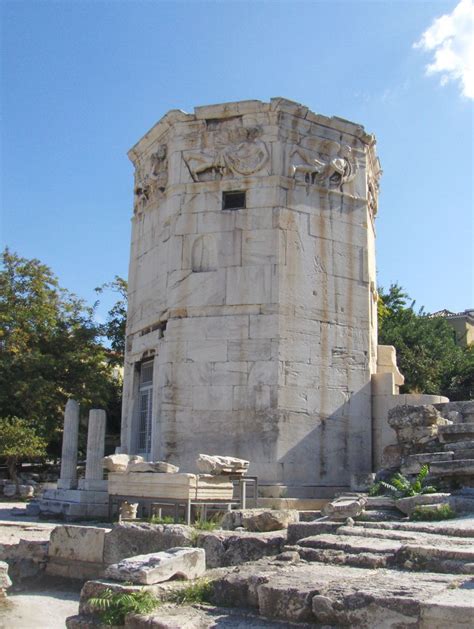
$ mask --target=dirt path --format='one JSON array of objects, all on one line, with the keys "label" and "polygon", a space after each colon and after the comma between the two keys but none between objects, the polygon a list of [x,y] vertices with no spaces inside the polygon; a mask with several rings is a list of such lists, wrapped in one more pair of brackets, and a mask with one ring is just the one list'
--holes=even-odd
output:
[{"label": "dirt path", "polygon": [[66,586],[64,580],[59,581],[50,579],[44,579],[33,586],[29,586],[27,590],[18,591],[10,590],[8,596],[8,601],[0,605],[0,629],[64,629],[66,617],[78,614],[78,607],[80,591],[80,585],[75,584]]}]

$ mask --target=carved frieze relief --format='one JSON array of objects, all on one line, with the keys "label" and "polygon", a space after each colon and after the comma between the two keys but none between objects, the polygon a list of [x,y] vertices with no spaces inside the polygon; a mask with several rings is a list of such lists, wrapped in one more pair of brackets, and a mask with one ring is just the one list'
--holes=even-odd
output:
[{"label": "carved frieze relief", "polygon": [[229,177],[246,176],[257,173],[265,166],[269,159],[269,152],[265,143],[260,139],[261,131],[258,127],[240,127],[216,134],[214,138],[214,148],[191,152],[183,156],[193,182],[215,180]]},{"label": "carved frieze relief", "polygon": [[167,149],[166,145],[160,145],[156,151],[149,156],[145,158],[143,162],[137,165],[135,175],[135,186],[134,191],[135,195],[134,208],[136,212],[144,208],[151,200],[159,200],[165,193],[168,180],[168,168]]},{"label": "carved frieze relief", "polygon": [[289,176],[295,179],[296,183],[303,183],[307,185],[317,185],[332,188],[340,188],[354,179],[358,170],[358,166],[357,159],[353,156],[351,148],[347,145],[337,145],[336,151],[331,155],[326,155],[298,146],[293,149],[290,154]]},{"label": "carved frieze relief", "polygon": [[368,207],[371,214],[374,218],[377,214],[378,208],[378,204],[379,184],[377,178],[369,178],[368,182],[367,193],[368,197],[367,198]]}]

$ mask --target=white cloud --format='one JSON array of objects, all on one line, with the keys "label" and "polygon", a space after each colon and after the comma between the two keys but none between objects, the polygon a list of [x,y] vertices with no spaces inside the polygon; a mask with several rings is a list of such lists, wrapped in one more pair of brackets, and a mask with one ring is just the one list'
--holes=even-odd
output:
[{"label": "white cloud", "polygon": [[441,73],[441,84],[444,85],[448,82],[454,80],[460,82],[462,89],[462,93],[466,98],[474,99],[474,0],[461,0],[450,14],[443,15],[435,20],[431,25],[422,35],[419,41],[414,44],[414,48],[419,48],[433,53],[433,61],[425,67],[427,74]]}]

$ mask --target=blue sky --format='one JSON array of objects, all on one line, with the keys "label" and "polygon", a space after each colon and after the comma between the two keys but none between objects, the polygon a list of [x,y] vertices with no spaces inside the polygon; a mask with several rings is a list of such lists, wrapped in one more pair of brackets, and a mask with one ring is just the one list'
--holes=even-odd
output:
[{"label": "blue sky", "polygon": [[472,0],[445,1],[350,0],[238,2],[162,1],[2,0],[2,119],[1,240],[22,256],[38,258],[52,267],[64,286],[92,302],[95,286],[127,273],[132,202],[132,169],[125,152],[169,109],[178,108],[190,111],[197,105],[236,100],[282,96],[303,103],[318,113],[340,116],[359,123],[376,135],[383,171],[377,226],[378,280],[383,287],[397,280],[428,312],[444,308],[457,311],[473,306],[473,108],[472,77],[466,69]]}]

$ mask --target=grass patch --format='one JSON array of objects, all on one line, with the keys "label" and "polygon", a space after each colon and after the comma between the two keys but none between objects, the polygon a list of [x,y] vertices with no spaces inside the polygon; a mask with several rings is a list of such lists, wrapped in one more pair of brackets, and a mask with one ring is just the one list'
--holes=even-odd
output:
[{"label": "grass patch", "polygon": [[[157,515],[154,515],[149,518],[148,517],[148,522],[152,524],[174,524],[175,522],[174,517],[172,516],[163,516],[161,517]],[[180,523],[182,522],[177,522]]]},{"label": "grass patch", "polygon": [[212,582],[206,579],[201,579],[171,593],[167,597],[167,601],[180,605],[202,603],[210,603],[213,590]]},{"label": "grass patch", "polygon": [[440,521],[455,518],[457,513],[448,504],[444,504],[439,508],[421,505],[416,507],[409,518],[414,521]]},{"label": "grass patch", "polygon": [[193,525],[194,528],[201,531],[212,531],[217,529],[219,525],[215,522],[211,520],[196,520]]},{"label": "grass patch", "polygon": [[106,625],[124,625],[126,615],[130,613],[145,614],[149,613],[160,605],[160,601],[149,592],[145,590],[130,593],[124,592],[114,592],[107,588],[96,597],[90,598],[88,601],[94,612],[98,614],[102,623]]}]

